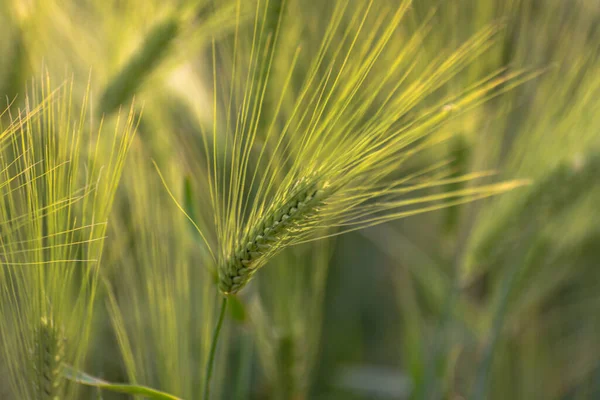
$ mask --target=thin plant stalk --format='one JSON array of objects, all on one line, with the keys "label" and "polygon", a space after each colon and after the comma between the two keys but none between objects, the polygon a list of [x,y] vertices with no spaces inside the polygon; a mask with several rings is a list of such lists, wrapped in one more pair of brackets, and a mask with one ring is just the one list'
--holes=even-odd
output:
[{"label": "thin plant stalk", "polygon": [[204,391],[203,399],[208,400],[210,393],[210,381],[211,379],[218,340],[222,327],[227,306],[228,297],[224,295],[221,305],[219,316],[212,339],[210,352],[209,357],[207,362],[206,373],[204,384]]}]

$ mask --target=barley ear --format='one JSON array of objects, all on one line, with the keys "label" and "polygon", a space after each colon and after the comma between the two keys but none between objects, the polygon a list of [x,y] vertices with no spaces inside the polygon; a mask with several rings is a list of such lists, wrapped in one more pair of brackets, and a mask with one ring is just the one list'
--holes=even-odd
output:
[{"label": "barley ear", "polygon": [[99,112],[105,114],[110,114],[116,110],[122,105],[131,100],[139,88],[150,75],[164,60],[172,47],[180,31],[180,20],[176,17],[171,17],[164,21],[160,22],[153,27],[139,49],[132,56],[125,65],[109,83],[102,95],[99,106]]},{"label": "barley ear", "polygon": [[291,195],[280,204],[270,208],[248,231],[237,245],[233,253],[229,255],[225,263],[219,270],[219,288],[225,294],[231,294],[236,293],[246,285],[258,269],[266,263],[268,259],[280,250],[289,237],[297,233],[306,222],[317,213],[329,191],[329,184],[321,182],[317,179],[310,179],[302,183],[299,183]]},{"label": "barley ear", "polygon": [[62,386],[61,368],[64,361],[65,347],[64,349],[65,338],[63,330],[57,327],[52,319],[43,316],[35,333],[35,344],[32,353],[34,380],[33,388],[36,398],[42,400],[59,400]]}]

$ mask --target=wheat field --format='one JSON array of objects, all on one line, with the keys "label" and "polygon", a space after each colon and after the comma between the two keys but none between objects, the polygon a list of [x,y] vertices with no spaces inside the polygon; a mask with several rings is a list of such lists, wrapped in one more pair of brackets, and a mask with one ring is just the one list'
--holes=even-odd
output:
[{"label": "wheat field", "polygon": [[374,400],[600,399],[600,7],[595,0],[0,0],[0,399],[31,400],[83,399]]}]

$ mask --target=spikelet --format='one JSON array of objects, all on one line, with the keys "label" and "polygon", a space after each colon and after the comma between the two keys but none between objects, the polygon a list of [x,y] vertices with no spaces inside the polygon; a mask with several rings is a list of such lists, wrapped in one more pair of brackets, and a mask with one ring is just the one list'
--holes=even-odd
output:
[{"label": "spikelet", "polygon": [[63,330],[59,328],[51,318],[46,317],[42,317],[38,326],[34,334],[35,346],[32,350],[32,358],[34,382],[32,386],[35,394],[35,398],[41,400],[59,400],[62,386],[61,368],[64,361],[65,353],[65,338]]},{"label": "spikelet", "polygon": [[255,226],[251,228],[248,234],[243,237],[233,253],[219,270],[219,288],[225,294],[236,293],[250,280],[255,272],[271,257],[278,251],[289,236],[305,221],[315,214],[329,193],[329,185],[313,178],[298,184],[296,189],[287,201],[266,213]]}]

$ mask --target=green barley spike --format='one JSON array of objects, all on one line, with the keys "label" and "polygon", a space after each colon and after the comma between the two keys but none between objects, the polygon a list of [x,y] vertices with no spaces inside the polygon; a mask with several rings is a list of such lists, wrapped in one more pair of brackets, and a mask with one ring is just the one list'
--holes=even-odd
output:
[{"label": "green barley spike", "polygon": [[62,386],[61,368],[64,361],[64,356],[65,352],[64,345],[65,340],[62,329],[57,328],[53,321],[45,317],[43,317],[35,334],[35,347],[33,351],[33,371],[35,377],[33,387],[36,399],[45,400],[59,400]]},{"label": "green barley spike", "polygon": [[164,60],[170,49],[173,45],[180,31],[180,19],[176,17],[171,17],[164,21],[157,23],[150,31],[146,39],[138,50],[112,80],[108,85],[101,97],[99,107],[99,113],[109,114],[113,112],[132,98],[144,81],[160,64]]},{"label": "green barley spike", "polygon": [[283,242],[308,219],[315,215],[328,193],[328,184],[321,183],[317,180],[310,180],[303,184],[299,184],[293,194],[279,206],[274,207],[261,218],[248,232],[238,244],[235,250],[219,270],[219,288],[225,294],[231,294],[236,293],[247,284],[257,270],[266,263],[268,259],[280,249]]}]

